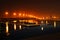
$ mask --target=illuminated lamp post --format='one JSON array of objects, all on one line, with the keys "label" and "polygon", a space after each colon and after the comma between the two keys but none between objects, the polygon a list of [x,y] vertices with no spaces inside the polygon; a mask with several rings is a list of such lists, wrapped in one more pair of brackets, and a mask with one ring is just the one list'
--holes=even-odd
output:
[{"label": "illuminated lamp post", "polygon": [[5,12],[6,17],[5,15],[6,19],[8,16],[8,12]]},{"label": "illuminated lamp post", "polygon": [[21,16],[21,13],[19,13],[19,16]]},{"label": "illuminated lamp post", "polygon": [[26,14],[23,14],[23,18],[25,15]]},{"label": "illuminated lamp post", "polygon": [[14,16],[12,17],[16,18],[16,15],[18,14],[14,13],[13,14]]},{"label": "illuminated lamp post", "polygon": [[21,17],[21,13],[20,12],[18,17],[20,18]]},{"label": "illuminated lamp post", "polygon": [[43,17],[42,19],[44,20],[46,18]]}]

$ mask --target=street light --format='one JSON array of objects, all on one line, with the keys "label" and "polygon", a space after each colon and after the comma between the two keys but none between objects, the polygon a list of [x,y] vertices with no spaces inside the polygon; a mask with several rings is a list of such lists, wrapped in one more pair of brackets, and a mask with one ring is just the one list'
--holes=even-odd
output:
[{"label": "street light", "polygon": [[53,16],[53,18],[58,18],[55,16]]},{"label": "street light", "polygon": [[16,14],[17,13],[13,13],[14,17]]},{"label": "street light", "polygon": [[8,12],[5,12],[5,15],[8,15]]},{"label": "street light", "polygon": [[4,17],[6,18],[10,17],[8,15],[8,12],[5,12]]},{"label": "street light", "polygon": [[25,16],[25,14],[22,15]]},{"label": "street light", "polygon": [[43,21],[45,19],[43,16]]},{"label": "street light", "polygon": [[16,19],[17,15],[14,11],[13,16],[14,19],[15,17]]},{"label": "street light", "polygon": [[19,13],[19,16],[21,16],[21,13]]}]

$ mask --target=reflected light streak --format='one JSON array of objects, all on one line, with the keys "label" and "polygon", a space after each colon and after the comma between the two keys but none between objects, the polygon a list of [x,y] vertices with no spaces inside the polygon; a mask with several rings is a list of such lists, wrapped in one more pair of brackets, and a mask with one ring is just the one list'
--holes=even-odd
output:
[{"label": "reflected light streak", "polygon": [[9,34],[8,22],[6,22],[6,29],[7,37]]},{"label": "reflected light streak", "polygon": [[56,21],[54,21],[54,27],[56,27]]},{"label": "reflected light streak", "polygon": [[44,22],[45,21],[41,21],[42,25]]},{"label": "reflected light streak", "polygon": [[46,21],[46,24],[48,24],[48,21]]},{"label": "reflected light streak", "polygon": [[38,24],[38,22],[35,23]]},{"label": "reflected light streak", "polygon": [[25,16],[25,14],[22,15]]},{"label": "reflected light streak", "polygon": [[16,24],[14,22],[14,30],[16,30]]},{"label": "reflected light streak", "polygon": [[20,24],[19,27],[20,31],[22,29]]},{"label": "reflected light streak", "polygon": [[41,28],[42,32],[44,28],[42,26]]},{"label": "reflected light streak", "polygon": [[10,32],[7,30],[9,30],[8,27],[8,22],[6,22],[6,33]]}]

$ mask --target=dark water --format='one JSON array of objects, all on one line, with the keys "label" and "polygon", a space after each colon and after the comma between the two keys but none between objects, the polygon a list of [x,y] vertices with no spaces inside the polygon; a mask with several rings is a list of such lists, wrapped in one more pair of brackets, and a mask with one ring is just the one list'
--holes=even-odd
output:
[{"label": "dark water", "polygon": [[[7,35],[5,31],[6,29],[5,30],[6,25],[4,23],[0,23],[1,31],[1,40],[21,40],[33,37],[37,37],[40,36],[40,37],[44,35],[49,35],[53,34],[58,33],[60,32],[60,21],[56,21],[57,25],[56,23],[56,27],[54,27],[53,23],[46,25],[39,26],[38,24],[38,26],[26,27],[22,26],[22,27],[21,31],[18,27],[18,26],[17,24],[17,29],[15,30],[14,31],[13,24],[9,24],[9,34]],[[43,31],[42,29],[43,26]]]}]

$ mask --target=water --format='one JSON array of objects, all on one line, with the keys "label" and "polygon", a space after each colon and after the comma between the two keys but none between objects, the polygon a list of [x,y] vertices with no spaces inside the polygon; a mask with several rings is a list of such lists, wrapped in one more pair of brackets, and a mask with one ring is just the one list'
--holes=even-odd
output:
[{"label": "water", "polygon": [[1,29],[2,29],[1,32],[1,39],[6,40],[16,40],[21,39],[19,40],[31,37],[40,36],[44,35],[57,33],[60,32],[60,21],[49,21],[51,22],[46,21],[46,25],[42,20],[41,24],[36,26],[37,25],[33,26],[27,26],[15,23],[9,24],[9,22],[4,23],[0,23]]}]

